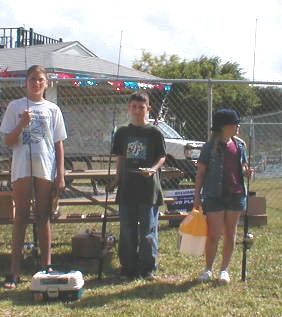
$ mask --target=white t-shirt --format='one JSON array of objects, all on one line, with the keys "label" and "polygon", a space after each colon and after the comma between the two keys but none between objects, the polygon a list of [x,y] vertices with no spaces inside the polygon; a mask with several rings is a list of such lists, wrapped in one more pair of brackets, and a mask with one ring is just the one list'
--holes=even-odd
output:
[{"label": "white t-shirt", "polygon": [[[11,181],[13,182],[20,178],[31,176],[31,171],[33,176],[53,181],[56,176],[56,168],[55,143],[63,140],[67,138],[63,117],[61,111],[57,105],[46,100],[39,102],[33,102],[25,97],[13,101],[9,104],[2,120],[0,128],[0,132],[7,134],[14,130],[18,124],[24,111],[28,109],[32,112],[32,120],[30,124],[19,137],[18,143],[13,145],[13,153],[11,173]],[[31,148],[32,172],[30,166],[30,150]]]}]

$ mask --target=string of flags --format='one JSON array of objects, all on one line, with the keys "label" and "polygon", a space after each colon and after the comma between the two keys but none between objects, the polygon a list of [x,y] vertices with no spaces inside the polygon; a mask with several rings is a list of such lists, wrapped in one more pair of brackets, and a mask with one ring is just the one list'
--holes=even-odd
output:
[{"label": "string of flags", "polygon": [[[127,89],[133,90],[146,89],[156,89],[160,91],[168,92],[171,91],[172,83],[153,83],[133,81],[122,81],[116,80],[118,81],[107,81],[106,83],[111,86],[117,91],[123,91]],[[56,79],[74,79],[71,84],[75,87],[86,87],[102,85],[105,83],[103,82],[98,82],[93,79],[86,76],[83,76],[66,73],[52,73],[49,78]]]},{"label": "string of flags", "polygon": [[108,83],[118,90],[118,91],[122,91],[126,89],[138,90],[141,89],[156,89],[161,91],[168,92],[171,90],[171,84],[155,83],[138,82],[134,81],[109,81]]},{"label": "string of flags", "polygon": [[[107,81],[106,84],[112,86],[114,90],[122,92],[127,89],[131,90],[135,90],[144,89],[142,90],[151,89],[155,89],[164,92],[170,92],[172,88],[172,83],[153,83],[134,81],[125,81],[117,80],[115,81]],[[105,82],[98,82],[94,79],[84,76],[67,73],[49,73],[49,79],[73,79],[70,84],[74,87],[88,87],[101,85],[105,85]],[[20,75],[11,74],[7,68],[0,70],[0,78],[19,77]]]}]

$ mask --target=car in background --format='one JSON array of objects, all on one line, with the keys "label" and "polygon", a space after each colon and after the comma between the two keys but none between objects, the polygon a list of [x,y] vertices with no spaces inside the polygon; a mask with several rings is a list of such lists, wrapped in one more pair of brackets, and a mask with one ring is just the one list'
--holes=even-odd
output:
[{"label": "car in background", "polygon": [[166,165],[170,167],[175,167],[179,169],[183,172],[183,176],[194,181],[195,179],[197,167],[197,161],[199,157],[202,147],[205,142],[201,141],[191,140],[186,140],[176,131],[162,119],[156,121],[150,118],[150,123],[157,126],[163,134],[165,140],[167,156],[166,159]]}]

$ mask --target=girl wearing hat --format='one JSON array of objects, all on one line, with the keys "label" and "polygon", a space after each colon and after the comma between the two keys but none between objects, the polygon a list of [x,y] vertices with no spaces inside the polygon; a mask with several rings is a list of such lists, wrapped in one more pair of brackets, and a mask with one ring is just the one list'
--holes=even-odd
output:
[{"label": "girl wearing hat", "polygon": [[[248,168],[245,142],[238,137],[240,117],[238,113],[231,109],[219,109],[213,116],[212,137],[203,147],[199,158],[196,178],[194,207],[198,209],[201,205],[207,217],[208,229],[208,236],[206,246],[206,268],[199,277],[199,281],[203,282],[208,281],[212,278],[212,269],[217,250],[218,242],[222,234],[224,235],[223,256],[219,278],[220,284],[226,284],[230,282],[230,277],[228,272],[228,268],[234,248],[235,242],[237,225],[242,211],[246,209],[246,196],[247,194],[243,176],[252,176],[253,170]],[[201,198],[201,190],[202,192],[202,201]]]}]

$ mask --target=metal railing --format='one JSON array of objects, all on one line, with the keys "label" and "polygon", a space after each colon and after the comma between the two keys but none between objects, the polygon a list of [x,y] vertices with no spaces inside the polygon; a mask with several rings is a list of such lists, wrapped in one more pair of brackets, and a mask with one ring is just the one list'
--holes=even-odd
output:
[{"label": "metal railing", "polygon": [[55,44],[63,41],[62,40],[62,39],[57,40],[53,38],[48,37],[35,32],[34,33],[33,27],[26,31],[23,27],[20,27],[16,28],[0,28],[0,48],[15,48],[34,45],[45,44]]}]

